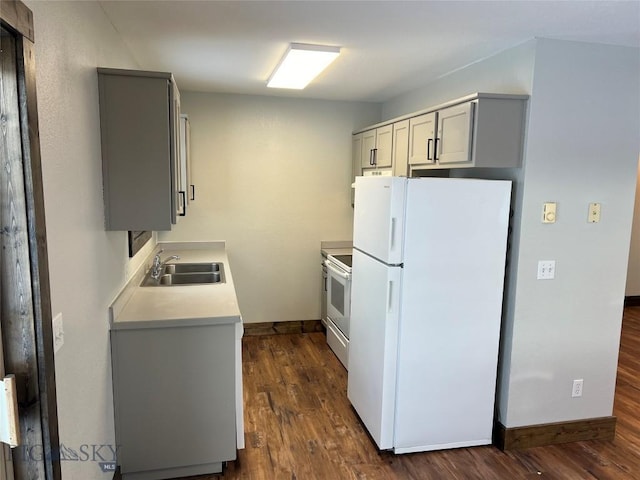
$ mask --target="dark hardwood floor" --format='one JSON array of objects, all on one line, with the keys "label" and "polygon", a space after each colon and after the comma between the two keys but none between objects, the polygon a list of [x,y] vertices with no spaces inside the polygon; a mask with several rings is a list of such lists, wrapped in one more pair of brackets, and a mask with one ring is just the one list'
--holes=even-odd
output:
[{"label": "dark hardwood floor", "polygon": [[357,418],[346,397],[346,373],[326,344],[324,333],[315,333],[244,337],[243,354],[246,448],[239,452],[239,460],[229,463],[223,475],[199,477],[199,479],[244,479],[259,480],[294,479],[300,480],[327,479],[421,480],[434,479],[560,479],[640,480],[640,307],[625,308],[614,413],[618,418],[616,439],[612,441],[591,441],[505,452],[491,446],[401,455],[378,451]]}]

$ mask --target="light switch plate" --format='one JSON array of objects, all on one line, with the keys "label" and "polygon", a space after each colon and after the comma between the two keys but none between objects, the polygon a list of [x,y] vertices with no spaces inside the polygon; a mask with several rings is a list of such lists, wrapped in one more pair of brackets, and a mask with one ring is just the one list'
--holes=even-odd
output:
[{"label": "light switch plate", "polygon": [[600,222],[600,215],[601,207],[599,203],[590,203],[589,205],[588,216],[588,222],[591,223],[596,223]]}]

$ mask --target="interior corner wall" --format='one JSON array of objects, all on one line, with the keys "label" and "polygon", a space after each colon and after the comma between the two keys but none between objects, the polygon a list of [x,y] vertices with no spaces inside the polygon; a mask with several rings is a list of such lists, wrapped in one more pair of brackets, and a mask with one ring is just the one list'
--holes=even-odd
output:
[{"label": "interior corner wall", "polygon": [[26,4],[34,13],[37,90],[52,309],[53,315],[62,314],[65,343],[55,355],[59,431],[63,458],[62,477],[69,480],[112,479],[113,472],[103,471],[99,463],[113,461],[115,445],[109,340],[108,307],[127,279],[150,253],[154,243],[150,241],[136,257],[128,259],[127,232],[105,232],[104,225],[98,95],[96,67],[136,68],[137,64],[103,12],[98,2],[44,2],[26,0]]},{"label": "interior corner wall", "polygon": [[517,46],[480,60],[441,77],[420,88],[395,97],[382,104],[382,118],[385,120],[434,106],[461,97],[478,92],[517,94],[530,94],[531,90],[533,66],[533,59],[535,52],[536,40],[532,39]]},{"label": "interior corner wall", "polygon": [[181,91],[181,110],[189,116],[191,128],[192,175],[196,190],[196,200],[188,205],[187,215],[169,232],[159,233],[159,240],[225,240],[241,312],[245,323],[310,320],[320,319],[321,292],[320,241],[352,240],[353,209],[350,202],[352,131],[380,121],[380,104],[370,103],[326,101],[281,97],[187,92]]},{"label": "interior corner wall", "polygon": [[639,163],[638,174],[638,178],[636,184],[636,190],[633,225],[632,230],[627,276],[626,290],[625,295],[629,297],[640,297],[640,165]]},{"label": "interior corner wall", "polygon": [[[408,113],[477,91],[530,94],[523,166],[520,171],[480,172],[465,173],[486,178],[513,178],[515,187],[512,247],[502,332],[498,393],[498,418],[507,428],[612,415],[619,342],[640,139],[639,49],[555,40],[537,39],[460,69],[420,89],[403,95],[383,104],[383,120]],[[556,279],[549,281],[537,281],[537,260],[556,259]],[[552,225],[543,225],[540,220],[542,202],[558,202],[558,221]],[[586,223],[587,208],[590,201],[602,204],[602,221],[596,225]],[[572,381],[584,378],[584,395],[578,399],[571,398]]]},{"label": "interior corner wall", "polygon": [[[638,158],[640,150],[640,53],[639,49],[586,43],[541,39],[537,41],[525,154],[525,170],[516,295],[509,327],[511,333],[508,368],[503,374],[499,404],[499,419],[507,428],[608,416],[612,414]],[[554,280],[536,280],[538,260],[556,260],[556,274]],[[557,221],[552,224],[542,224],[541,217],[543,202],[557,202]],[[592,202],[601,203],[601,222],[587,223],[588,206]],[[584,379],[583,397],[571,398],[573,379]]]},{"label": "interior corner wall", "polygon": [[[537,41],[531,40],[518,46],[472,64],[449,74],[417,90],[398,97],[383,105],[383,118],[390,118],[439,104],[475,92],[485,92],[523,94],[531,95],[533,83],[535,57]],[[510,169],[461,169],[451,172],[451,176],[463,176],[492,179],[506,179],[512,181],[512,211],[510,245],[505,288],[501,337],[497,392],[500,404],[508,400],[508,394],[511,353],[513,318],[517,288],[518,258],[519,257],[524,183],[527,159],[523,158],[523,167]]]}]

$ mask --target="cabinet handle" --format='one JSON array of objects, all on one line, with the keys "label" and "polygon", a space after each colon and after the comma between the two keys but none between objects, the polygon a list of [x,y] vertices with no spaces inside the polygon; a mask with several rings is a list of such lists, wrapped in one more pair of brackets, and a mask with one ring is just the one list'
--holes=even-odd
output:
[{"label": "cabinet handle", "polygon": [[375,149],[370,149],[370,153],[369,164],[373,166],[374,164],[373,160],[374,152]]},{"label": "cabinet handle", "polygon": [[195,185],[193,184],[191,184],[191,199],[189,200],[195,200]]},{"label": "cabinet handle", "polygon": [[182,198],[182,207],[183,205],[182,212],[178,215],[181,216],[186,216],[186,192],[181,190],[181,191],[178,192],[179,194]]},{"label": "cabinet handle", "polygon": [[435,139],[434,146],[434,156],[433,160],[436,161],[438,160],[438,146],[440,142],[440,139],[436,137]]},{"label": "cabinet handle", "polygon": [[433,142],[433,139],[429,138],[427,142],[427,160],[432,160],[431,151],[431,146]]},{"label": "cabinet handle", "polygon": [[376,147],[373,151],[373,165],[376,166],[377,164],[377,153],[378,149]]}]

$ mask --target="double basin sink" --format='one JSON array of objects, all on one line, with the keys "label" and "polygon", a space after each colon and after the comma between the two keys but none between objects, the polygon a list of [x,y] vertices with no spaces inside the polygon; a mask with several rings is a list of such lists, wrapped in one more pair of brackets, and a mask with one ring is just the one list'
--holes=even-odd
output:
[{"label": "double basin sink", "polygon": [[170,286],[193,285],[224,283],[224,273],[223,264],[215,262],[209,262],[207,263],[172,263],[163,265],[160,276],[156,279],[152,277],[150,271],[145,277],[141,286]]}]

